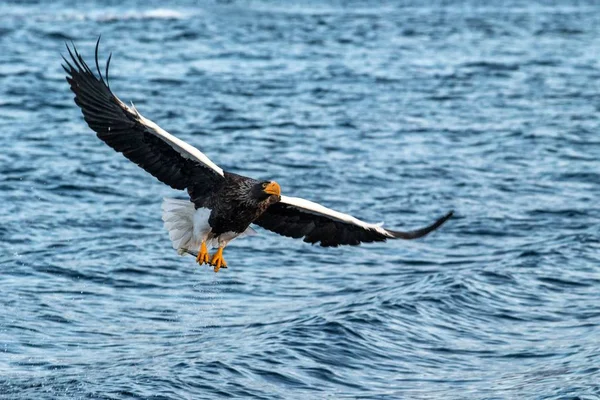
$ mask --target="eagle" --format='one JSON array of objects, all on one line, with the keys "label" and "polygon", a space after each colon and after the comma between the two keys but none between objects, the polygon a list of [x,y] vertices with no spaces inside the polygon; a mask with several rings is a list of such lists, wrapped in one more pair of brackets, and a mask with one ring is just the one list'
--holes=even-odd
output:
[{"label": "eagle", "polygon": [[[98,54],[99,38],[95,48],[95,72],[89,67],[73,44],[66,46],[70,60],[62,56],[69,85],[88,125],[103,142],[173,189],[187,191],[190,200],[165,199],[162,206],[164,223],[174,248],[180,255],[195,254],[197,263],[211,265],[215,272],[227,267],[223,254],[224,248],[236,237],[255,234],[252,224],[286,237],[303,238],[304,242],[327,247],[385,241],[389,239],[413,239],[420,238],[437,229],[453,215],[452,210],[427,227],[407,232],[386,229],[380,224],[371,224],[305,199],[283,195],[280,185],[272,180],[257,180],[223,170],[198,149],[172,135],[150,120],[141,115],[134,105],[128,106],[112,92],[109,82],[109,69],[112,53],[108,57],[103,75],[100,67]],[[211,257],[208,248],[218,248]]]}]

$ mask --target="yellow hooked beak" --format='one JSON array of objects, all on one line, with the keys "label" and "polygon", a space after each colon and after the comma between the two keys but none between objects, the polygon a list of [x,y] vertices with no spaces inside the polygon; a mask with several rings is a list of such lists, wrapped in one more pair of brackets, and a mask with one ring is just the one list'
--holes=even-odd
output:
[{"label": "yellow hooked beak", "polygon": [[271,183],[266,184],[263,190],[264,193],[271,195],[275,195],[280,196],[281,194],[281,189],[278,183],[274,182],[269,182]]}]

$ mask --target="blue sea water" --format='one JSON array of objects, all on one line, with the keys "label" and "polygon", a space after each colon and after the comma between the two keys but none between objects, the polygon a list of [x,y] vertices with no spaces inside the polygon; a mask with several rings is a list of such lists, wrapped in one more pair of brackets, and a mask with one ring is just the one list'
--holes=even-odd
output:
[{"label": "blue sea water", "polygon": [[[600,392],[600,7],[591,2],[415,2],[275,1],[169,2],[116,1],[80,2],[61,0],[0,3],[0,399],[597,399]],[[216,274],[173,251],[160,219],[162,198],[185,195],[165,186],[99,141],[81,118],[60,66],[65,41],[73,41],[89,61],[99,34],[103,60],[112,52],[111,88],[125,101],[133,101],[142,114],[200,149],[226,170],[280,182],[285,194],[304,197],[366,220],[401,229],[421,227],[452,208],[457,215],[438,231],[422,239],[326,250],[261,230],[258,237],[237,240],[224,252],[230,267]]]}]

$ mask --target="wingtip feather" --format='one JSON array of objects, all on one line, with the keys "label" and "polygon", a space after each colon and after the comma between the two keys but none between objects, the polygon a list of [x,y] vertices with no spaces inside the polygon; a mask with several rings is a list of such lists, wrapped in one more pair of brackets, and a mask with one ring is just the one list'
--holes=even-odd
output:
[{"label": "wingtip feather", "polygon": [[391,238],[398,239],[403,239],[408,240],[420,238],[425,236],[438,228],[454,215],[454,210],[452,210],[437,220],[432,224],[426,227],[412,231],[407,232],[387,230],[391,236]]}]

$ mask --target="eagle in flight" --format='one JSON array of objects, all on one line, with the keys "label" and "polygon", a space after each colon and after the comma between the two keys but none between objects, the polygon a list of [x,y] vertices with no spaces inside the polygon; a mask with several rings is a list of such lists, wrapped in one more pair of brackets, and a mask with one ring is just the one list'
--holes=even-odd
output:
[{"label": "eagle in flight", "polygon": [[[99,39],[95,49],[96,76],[72,44],[72,49],[67,45],[70,61],[63,56],[66,78],[87,123],[100,139],[164,183],[177,190],[187,190],[190,200],[163,199],[163,219],[174,248],[181,254],[195,254],[197,263],[213,265],[215,272],[227,266],[222,251],[230,241],[239,236],[254,234],[251,223],[286,237],[301,238],[306,242],[326,247],[382,241],[389,239],[416,239],[426,235],[439,227],[453,215],[452,211],[425,228],[407,232],[384,229],[380,224],[366,223],[354,217],[301,198],[284,196],[276,181],[260,181],[223,170],[196,148],[172,135],[139,113],[135,107],[126,105],[110,89],[108,75],[112,53],[108,59],[103,77],[98,60]],[[216,247],[217,251],[209,258],[209,247]]]}]

